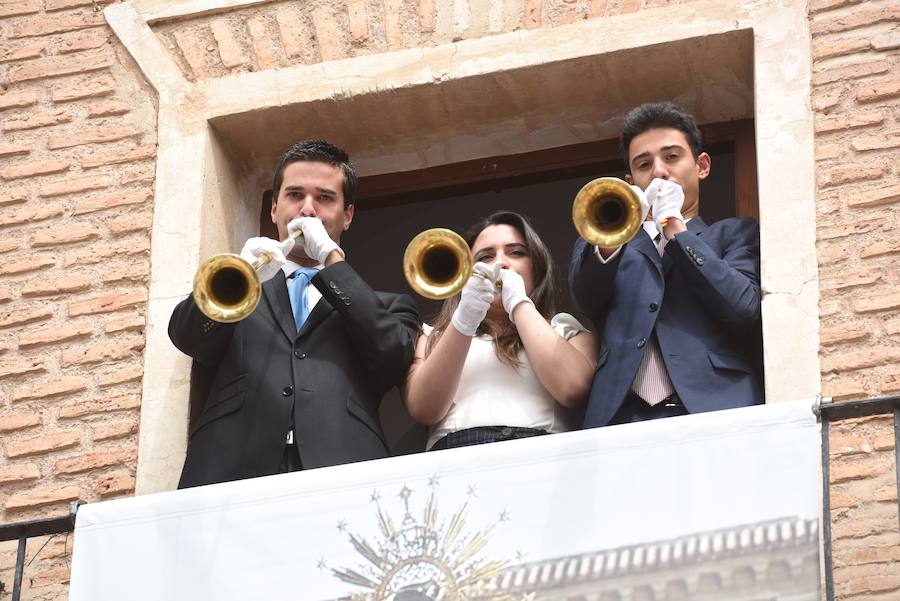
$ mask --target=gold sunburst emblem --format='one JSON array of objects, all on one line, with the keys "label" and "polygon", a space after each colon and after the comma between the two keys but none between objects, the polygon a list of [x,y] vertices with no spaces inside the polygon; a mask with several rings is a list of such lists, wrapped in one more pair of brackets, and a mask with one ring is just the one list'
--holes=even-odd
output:
[{"label": "gold sunburst emblem", "polygon": [[[403,506],[403,515],[398,524],[383,506],[378,490],[372,493],[371,500],[376,506],[376,515],[380,533],[374,544],[353,533],[348,534],[350,543],[366,561],[353,568],[332,569],[332,574],[344,582],[366,589],[343,599],[350,601],[527,601],[534,598],[533,594],[518,598],[499,592],[496,587],[496,576],[508,565],[508,560],[486,559],[480,555],[498,525],[509,520],[509,512],[503,509],[496,520],[480,530],[466,533],[466,523],[470,503],[477,490],[471,485],[467,494],[468,498],[448,519],[440,520],[435,493],[439,477],[435,476],[429,479],[430,492],[418,519],[414,516],[410,506],[414,491],[405,484],[398,494]],[[342,532],[346,531],[346,524],[342,519],[337,528]]]}]

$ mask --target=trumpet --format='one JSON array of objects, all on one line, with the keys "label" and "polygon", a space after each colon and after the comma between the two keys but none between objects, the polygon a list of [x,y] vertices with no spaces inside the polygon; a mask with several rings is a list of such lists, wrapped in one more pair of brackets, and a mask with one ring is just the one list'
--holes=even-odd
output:
[{"label": "trumpet", "polygon": [[[252,264],[235,253],[222,253],[210,257],[201,264],[194,277],[192,294],[195,302],[203,314],[215,321],[223,323],[232,323],[242,320],[252,313],[259,302],[261,294],[261,284],[257,271],[263,265],[271,261],[272,257],[264,252]],[[297,229],[290,237],[296,240],[302,237],[302,230]]]},{"label": "trumpet", "polygon": [[462,237],[454,231],[444,228],[434,228],[421,232],[410,241],[404,253],[403,264],[404,274],[410,286],[420,295],[433,300],[446,299],[461,290],[472,273],[474,262],[468,245]]},{"label": "trumpet", "polygon": [[644,217],[638,196],[624,180],[610,177],[601,177],[588,182],[576,195],[572,209],[572,220],[580,236],[595,246],[611,248],[621,246],[630,240],[638,230]]}]

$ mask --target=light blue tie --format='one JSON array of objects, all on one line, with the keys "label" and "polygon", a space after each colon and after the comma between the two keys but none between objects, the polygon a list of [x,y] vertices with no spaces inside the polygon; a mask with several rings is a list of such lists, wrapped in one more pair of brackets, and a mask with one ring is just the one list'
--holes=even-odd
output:
[{"label": "light blue tie", "polygon": [[301,267],[289,276],[289,284],[288,289],[297,331],[299,331],[309,315],[308,302],[308,287],[311,280],[318,271],[313,268],[305,268]]}]

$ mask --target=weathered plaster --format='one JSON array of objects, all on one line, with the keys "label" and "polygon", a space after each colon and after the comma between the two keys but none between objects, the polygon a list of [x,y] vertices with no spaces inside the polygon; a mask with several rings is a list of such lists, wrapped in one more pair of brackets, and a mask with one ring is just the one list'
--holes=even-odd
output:
[{"label": "weathered plaster", "polygon": [[[256,215],[246,211],[270,155],[282,148],[260,132],[288,131],[287,137],[358,129],[347,146],[367,175],[613,137],[624,109],[641,100],[675,98],[705,122],[755,115],[762,239],[767,400],[773,402],[814,397],[819,390],[817,282],[812,114],[809,106],[810,50],[805,4],[711,0],[551,28],[510,33],[427,48],[417,48],[326,63],[244,74],[192,84],[185,81],[150,30],[128,2],[106,8],[108,21],[160,95],[159,146],[137,492],[144,493],[174,488],[185,449],[189,361],[170,344],[165,331],[173,305],[187,294],[200,256],[237,248],[250,232],[224,226]],[[752,30],[752,73],[743,74],[738,56],[730,56],[728,45],[715,44]],[[537,78],[533,88],[548,95],[519,100],[523,72]],[[656,50],[684,49],[674,70]],[[197,1],[191,10],[220,10],[228,1]],[[247,142],[255,135],[269,145],[264,149]],[[404,107],[403,113],[385,113],[394,102]],[[493,123],[475,118],[482,114],[496,117]],[[666,23],[666,27],[646,27],[649,22]],[[547,87],[544,77],[563,89]],[[375,127],[379,118],[392,127]],[[138,6],[162,3],[136,0]]]}]

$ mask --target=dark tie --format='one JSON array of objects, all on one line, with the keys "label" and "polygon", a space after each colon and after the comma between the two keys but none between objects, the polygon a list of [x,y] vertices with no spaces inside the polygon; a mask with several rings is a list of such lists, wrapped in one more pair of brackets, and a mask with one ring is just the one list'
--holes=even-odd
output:
[{"label": "dark tie", "polygon": [[305,268],[301,267],[294,272],[289,276],[288,289],[297,331],[299,331],[309,315],[308,302],[308,287],[311,280],[318,270],[312,268]]}]

